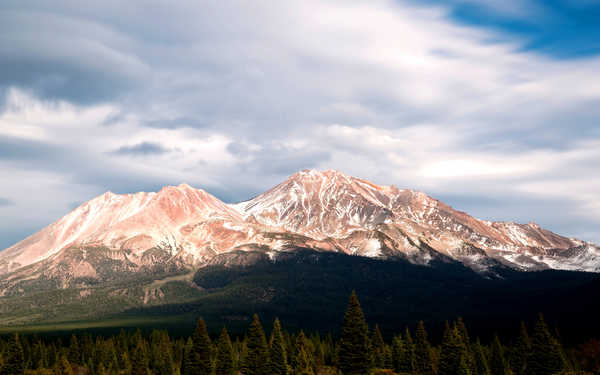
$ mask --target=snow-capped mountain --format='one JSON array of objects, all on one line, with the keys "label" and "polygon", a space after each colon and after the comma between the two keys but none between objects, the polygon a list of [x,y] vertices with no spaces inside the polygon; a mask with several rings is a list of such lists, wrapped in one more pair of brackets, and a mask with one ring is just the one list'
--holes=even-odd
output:
[{"label": "snow-capped mountain", "polygon": [[593,244],[560,236],[531,223],[493,222],[476,219],[418,191],[399,189],[393,186],[381,186],[335,171],[306,170],[297,173],[268,191],[248,201],[235,204],[226,204],[208,193],[184,184],[176,187],[165,187],[160,192],[119,195],[108,192],[83,204],[58,221],[0,253],[0,279],[29,279],[37,277],[60,277],[66,281],[80,277],[109,277],[98,268],[111,260],[111,273],[122,269],[134,272],[139,267],[159,264],[186,267],[202,265],[217,255],[235,250],[261,250],[275,258],[277,251],[300,247],[374,257],[401,257],[418,264],[427,264],[434,259],[461,262],[477,271],[486,271],[491,267],[501,265],[521,270],[558,269],[600,272],[600,248]]},{"label": "snow-capped mountain", "polygon": [[418,263],[426,263],[431,255],[430,250],[462,262],[478,271],[498,262],[517,269],[530,270],[549,268],[598,272],[600,268],[600,249],[593,244],[564,237],[543,229],[534,223],[493,222],[476,219],[418,191],[397,188],[393,186],[382,186],[332,170],[321,172],[313,170],[297,172],[281,184],[249,201],[233,205],[243,216],[246,221],[332,243],[344,252],[370,256],[401,254]]}]

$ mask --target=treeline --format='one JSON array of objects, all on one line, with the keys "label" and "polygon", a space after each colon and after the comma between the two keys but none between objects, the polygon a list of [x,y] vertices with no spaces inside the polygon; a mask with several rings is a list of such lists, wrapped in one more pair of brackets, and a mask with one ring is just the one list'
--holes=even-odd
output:
[{"label": "treeline", "polygon": [[307,335],[303,332],[292,334],[283,329],[277,319],[267,337],[256,314],[245,335],[232,340],[225,327],[212,341],[201,318],[192,337],[172,339],[166,331],[154,331],[149,335],[124,331],[113,337],[93,337],[88,334],[78,336],[72,335],[68,342],[16,335],[0,341],[0,375],[44,374],[49,375],[112,375],[121,374],[144,375],[331,375],[401,374],[422,375],[540,375],[563,374],[600,374],[600,341],[591,341],[575,349],[564,350],[557,333],[552,334],[541,316],[530,334],[523,323],[519,337],[511,342],[501,342],[497,336],[487,346],[470,337],[462,319],[447,324],[441,344],[434,346],[429,343],[425,326],[421,321],[413,332],[407,329],[386,343],[378,326],[369,329],[357,297],[353,292],[344,318],[340,336],[337,340],[330,335],[323,337],[316,333]]}]

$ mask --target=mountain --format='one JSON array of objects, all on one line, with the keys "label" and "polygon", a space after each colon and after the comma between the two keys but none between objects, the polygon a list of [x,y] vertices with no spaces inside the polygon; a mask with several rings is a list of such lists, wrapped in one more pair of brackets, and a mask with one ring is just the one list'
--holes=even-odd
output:
[{"label": "mountain", "polygon": [[[137,266],[153,261],[144,257],[149,251],[162,253],[162,260],[183,265],[196,266],[209,260],[215,255],[237,249],[270,251],[296,247],[304,247],[373,257],[400,256],[420,264],[426,264],[433,258],[447,258],[459,261],[480,272],[497,265],[524,270],[555,269],[600,272],[600,249],[593,244],[555,234],[533,223],[493,222],[476,219],[418,191],[399,189],[393,186],[381,186],[331,170],[325,171],[305,170],[295,174],[270,190],[246,202],[228,205],[208,193],[185,184],[175,187],[166,187],[157,193],[115,194],[108,192],[83,204],[58,221],[0,253],[0,274],[9,274],[25,267],[49,260],[61,259],[61,253],[72,248],[104,248]],[[73,269],[75,273],[93,275],[93,270],[84,262]]]},{"label": "mountain", "polygon": [[373,257],[394,255],[407,257],[416,263],[426,264],[430,259],[442,255],[461,262],[481,272],[497,264],[523,270],[558,269],[598,272],[600,268],[600,249],[593,244],[564,237],[543,229],[533,223],[493,222],[476,219],[418,191],[402,189],[391,186],[379,186],[367,181],[330,170],[322,172],[309,170],[297,173],[279,185],[249,201],[234,205],[249,222],[261,224],[269,229],[303,235],[322,242],[321,246],[325,250],[333,249],[347,253]]},{"label": "mountain", "polygon": [[248,201],[228,205],[208,193],[185,184],[167,187],[158,192],[119,195],[108,192],[83,204],[56,222],[0,253],[0,300],[0,316],[5,315],[11,324],[26,321],[59,319],[62,313],[56,305],[80,307],[84,300],[105,301],[85,314],[96,314],[131,308],[169,304],[185,304],[198,299],[206,288],[193,281],[195,272],[227,260],[222,266],[252,267],[271,262],[279,262],[298,249],[310,249],[322,253],[338,253],[429,267],[433,269],[454,265],[465,268],[487,278],[504,278],[515,271],[566,270],[600,272],[600,248],[590,243],[557,235],[533,223],[493,222],[476,219],[418,191],[379,185],[335,171],[303,170],[291,176],[280,184]]}]

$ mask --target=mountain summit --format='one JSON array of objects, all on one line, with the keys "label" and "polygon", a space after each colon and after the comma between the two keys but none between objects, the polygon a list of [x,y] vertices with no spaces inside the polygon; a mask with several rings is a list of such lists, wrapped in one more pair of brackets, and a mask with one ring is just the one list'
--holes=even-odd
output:
[{"label": "mountain summit", "polygon": [[460,262],[481,273],[495,267],[507,267],[519,270],[561,269],[600,272],[600,248],[593,244],[564,237],[543,229],[533,223],[493,222],[476,219],[418,191],[382,186],[332,170],[323,171],[303,170],[291,176],[280,184],[250,200],[235,204],[226,204],[208,193],[185,184],[166,187],[158,192],[119,195],[108,192],[83,204],[56,222],[0,253],[0,278],[5,284],[4,294],[20,280],[43,278],[59,278],[63,287],[80,278],[105,280],[120,272],[135,273],[144,267],[185,268],[205,264],[217,255],[237,250],[258,250],[276,257],[277,252],[301,247],[373,257],[400,257],[414,263],[426,265],[435,260]]}]

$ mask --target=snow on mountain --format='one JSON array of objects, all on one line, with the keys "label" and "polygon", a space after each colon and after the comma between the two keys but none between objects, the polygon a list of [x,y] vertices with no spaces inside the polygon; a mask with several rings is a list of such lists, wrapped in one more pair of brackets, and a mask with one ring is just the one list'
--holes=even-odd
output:
[{"label": "snow on mountain", "polygon": [[[388,186],[382,186],[332,170],[325,171],[305,170],[297,173],[266,192],[246,202],[228,205],[207,193],[184,184],[176,187],[166,187],[156,193],[141,193],[121,195],[106,193],[82,205],[55,223],[0,253],[0,276],[33,264],[69,264],[68,248],[101,248],[126,252],[119,255],[135,265],[155,261],[156,256],[146,256],[152,249],[159,249],[182,264],[194,265],[209,261],[216,255],[235,250],[263,250],[272,256],[273,251],[302,247],[373,257],[399,256],[417,264],[426,264],[435,259],[454,259],[482,273],[491,267],[501,265],[523,270],[558,269],[600,272],[600,249],[592,244],[564,237],[543,229],[533,223],[521,224],[478,220],[420,192]],[[70,269],[93,275],[89,264],[80,258]]]},{"label": "snow on mountain", "polygon": [[391,214],[386,203],[390,191],[396,188],[381,187],[360,179],[354,178],[332,170],[321,172],[313,170],[306,170],[295,174],[279,185],[249,201],[233,205],[247,220],[254,221],[266,226],[309,236],[319,239],[344,237],[354,230],[371,229],[386,220]]},{"label": "snow on mountain", "polygon": [[[0,253],[0,265],[5,264],[5,272],[44,260],[70,246],[104,246],[111,249],[127,249],[137,253],[159,246],[175,252],[183,248],[195,248],[201,243],[194,237],[198,228],[193,226],[200,222],[213,222],[216,227],[219,223],[242,220],[237,212],[213,196],[201,190],[194,189],[187,185],[183,184],[176,187],[165,187],[159,192],[119,195],[108,192],[81,205],[69,214],[37,233]],[[209,232],[202,235],[204,241],[210,236]]]},{"label": "snow on mountain", "polygon": [[[329,239],[347,252],[368,256],[381,256],[373,238],[351,241],[354,232],[376,231],[388,238],[380,246],[408,256],[427,246],[442,254],[461,261],[466,264],[495,264],[492,260],[520,269],[541,269],[546,268],[593,271],[600,271],[600,264],[597,255],[598,249],[595,245],[564,237],[543,229],[534,223],[520,224],[509,222],[491,222],[476,219],[418,191],[397,188],[393,186],[381,186],[332,170],[321,172],[313,170],[306,170],[295,174],[281,184],[251,200],[233,206],[247,220],[280,230],[298,233],[322,240]],[[465,248],[475,249],[465,253]]]}]

